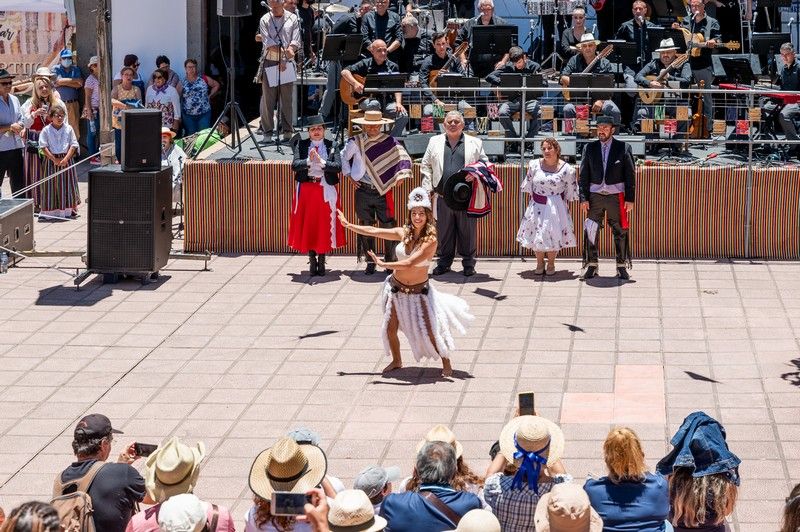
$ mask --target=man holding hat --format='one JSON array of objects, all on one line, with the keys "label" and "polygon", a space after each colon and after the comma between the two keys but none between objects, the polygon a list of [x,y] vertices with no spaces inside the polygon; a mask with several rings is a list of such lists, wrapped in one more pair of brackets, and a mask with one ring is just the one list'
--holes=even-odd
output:
[{"label": "man holding hat", "polygon": [[635,196],[635,165],[631,148],[628,144],[613,137],[614,127],[612,119],[604,116],[597,119],[597,140],[585,145],[580,168],[579,185],[580,205],[582,212],[588,214],[585,225],[583,256],[586,269],[583,279],[588,280],[597,275],[598,263],[597,232],[606,216],[613,232],[616,251],[616,262],[618,277],[622,280],[629,280],[629,275],[626,269],[631,262],[628,232],[629,224],[628,216],[633,209]]},{"label": "man holding hat", "polygon": [[[483,148],[481,139],[470,135],[464,135],[464,119],[459,111],[450,111],[444,119],[445,133],[431,138],[421,162],[422,187],[433,195],[438,239],[438,263],[432,275],[439,275],[450,272],[456,249],[462,258],[463,274],[468,277],[474,275],[477,249],[477,218],[467,216],[466,210],[455,211],[443,201],[439,201],[449,179],[467,165],[480,161],[488,161]],[[471,181],[473,177],[467,176],[466,180]]]},{"label": "man holding hat", "polygon": [[[574,73],[582,73],[597,56],[597,46],[600,42],[590,33],[585,33],[576,46],[579,53],[571,57],[561,72],[560,84],[566,88],[570,83],[570,75]],[[612,100],[595,100],[592,105],[592,111],[612,118],[616,125],[621,124],[621,113],[617,105]],[[613,65],[605,58],[600,58],[588,73],[595,74],[614,73]],[[566,103],[563,109],[563,118],[568,119],[574,119],[577,115],[574,103]]]},{"label": "man holding hat", "polygon": [[11,181],[11,189],[13,194],[24,187],[23,136],[25,130],[20,103],[17,97],[11,94],[12,85],[14,76],[9,73],[6,69],[0,68],[0,188],[7,172]]},{"label": "man holding hat", "polygon": [[80,90],[83,86],[83,80],[80,68],[73,63],[73,52],[68,49],[63,49],[60,54],[60,64],[53,69],[55,76],[55,81],[54,85],[67,108],[68,122],[75,130],[79,137],[80,113]]},{"label": "man holding hat", "polygon": [[81,419],[75,427],[72,447],[77,460],[57,476],[55,481],[53,497],[61,496],[68,489],[82,482],[90,484],[87,491],[92,500],[94,525],[96,530],[106,532],[124,532],[138,504],[145,498],[145,482],[141,475],[131,465],[137,458],[134,444],[129,445],[119,456],[117,463],[107,463],[111,450],[114,435],[123,433],[113,428],[107,416],[100,414],[89,414]]},{"label": "man holding hat", "polygon": [[180,203],[181,199],[181,181],[182,171],[184,163],[187,159],[185,152],[178,146],[174,144],[174,140],[176,132],[167,127],[162,127],[161,132],[161,161],[162,167],[168,166],[172,167],[172,172],[173,194],[172,201]]}]

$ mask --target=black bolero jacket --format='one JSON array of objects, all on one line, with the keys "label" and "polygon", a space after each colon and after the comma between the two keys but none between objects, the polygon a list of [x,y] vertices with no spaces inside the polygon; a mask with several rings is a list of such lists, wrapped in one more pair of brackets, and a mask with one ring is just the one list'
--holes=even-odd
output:
[{"label": "black bolero jacket", "polygon": [[579,176],[579,183],[580,201],[589,201],[591,184],[601,184],[604,179],[607,184],[613,184],[624,183],[625,193],[625,202],[635,202],[635,165],[631,145],[612,137],[612,143],[609,151],[607,168],[604,170],[602,162],[601,142],[597,140],[587,143],[584,149]]},{"label": "black bolero jacket", "polygon": [[[295,179],[299,182],[309,182],[308,167],[308,157],[311,144],[311,139],[302,139],[294,144],[293,155],[292,168],[295,173]],[[339,183],[339,175],[341,171],[341,160],[339,150],[334,148],[332,140],[324,139],[323,141],[326,147],[328,154],[324,167],[324,173],[326,182],[331,185],[335,185]]]}]

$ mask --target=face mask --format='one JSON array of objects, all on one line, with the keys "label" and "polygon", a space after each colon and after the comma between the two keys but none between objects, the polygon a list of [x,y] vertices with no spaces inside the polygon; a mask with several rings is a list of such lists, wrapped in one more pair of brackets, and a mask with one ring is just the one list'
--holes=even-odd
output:
[{"label": "face mask", "polygon": [[71,59],[62,59],[61,61],[61,65],[66,68],[71,67],[73,64],[73,60]]}]

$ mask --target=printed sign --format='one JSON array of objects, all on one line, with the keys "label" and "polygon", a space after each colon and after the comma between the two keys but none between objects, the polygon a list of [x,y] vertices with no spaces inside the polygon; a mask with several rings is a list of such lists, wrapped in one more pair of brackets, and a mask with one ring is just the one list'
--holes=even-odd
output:
[{"label": "printed sign", "polygon": [[51,66],[57,64],[60,51],[65,48],[65,42],[69,42],[74,29],[68,22],[66,13],[44,12],[0,11],[0,67],[21,78],[29,78],[39,66]]}]

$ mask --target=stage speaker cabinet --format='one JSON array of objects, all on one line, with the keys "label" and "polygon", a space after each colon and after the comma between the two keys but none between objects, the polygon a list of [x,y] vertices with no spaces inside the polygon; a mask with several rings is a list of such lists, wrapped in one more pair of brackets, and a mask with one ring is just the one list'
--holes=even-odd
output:
[{"label": "stage speaker cabinet", "polygon": [[411,158],[414,159],[422,157],[424,154],[430,141],[434,135],[433,133],[423,133],[419,134],[414,134],[408,135],[401,139],[406,150]]},{"label": "stage speaker cabinet", "polygon": [[172,240],[172,168],[168,167],[154,172],[127,172],[115,165],[89,171],[89,183],[87,257],[87,269],[101,273],[148,273],[157,272],[166,265],[170,255]]},{"label": "stage speaker cabinet", "polygon": [[160,110],[152,109],[133,109],[123,111],[122,115],[121,154],[120,161],[123,172],[156,171],[161,168],[161,138],[162,114]]},{"label": "stage speaker cabinet", "polygon": [[250,16],[252,13],[252,0],[217,0],[217,15],[227,17],[241,17]]},{"label": "stage speaker cabinet", "polygon": [[[0,200],[0,244],[4,248],[19,252],[27,252],[34,250],[34,235],[33,228],[34,210],[33,199],[18,199],[6,198]],[[9,260],[15,260],[15,257],[9,254]]]}]

